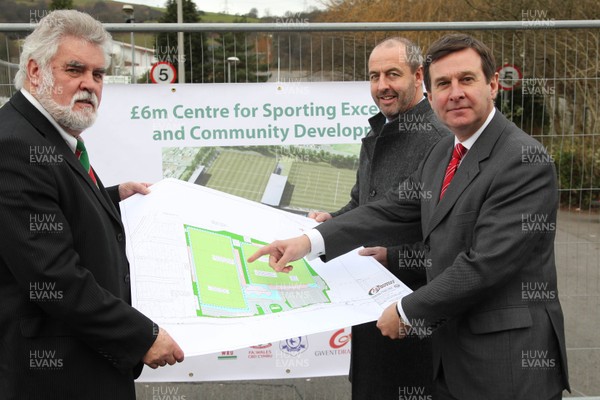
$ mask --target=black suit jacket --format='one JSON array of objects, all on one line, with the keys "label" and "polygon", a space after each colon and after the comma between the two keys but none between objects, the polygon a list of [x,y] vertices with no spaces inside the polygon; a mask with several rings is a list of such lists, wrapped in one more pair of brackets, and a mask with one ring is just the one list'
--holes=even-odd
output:
[{"label": "black suit jacket", "polygon": [[47,119],[19,92],[0,111],[0,241],[0,296],[2,303],[0,310],[0,392],[5,399],[135,399],[133,378],[141,371],[140,360],[156,338],[157,329],[153,322],[130,306],[129,268],[125,253],[125,237],[119,215],[117,188],[106,190],[99,179],[97,188],[61,136]]},{"label": "black suit jacket", "polygon": [[[396,188],[415,171],[432,146],[442,138],[451,135],[450,131],[436,118],[428,100],[424,99],[411,109],[401,114],[394,120],[386,124],[386,118],[381,112],[369,119],[371,130],[366,137],[362,139],[356,182],[351,191],[351,198],[347,205],[332,214],[333,218],[357,207],[383,198],[390,189]],[[414,232],[400,232],[396,235],[374,243],[364,243],[365,247],[370,246],[383,246],[388,249],[387,260],[390,271],[400,278],[406,284],[413,289],[425,284],[425,274],[417,268],[401,268],[400,254],[407,253],[406,246],[421,241],[420,225]]]},{"label": "black suit jacket", "polygon": [[[389,123],[381,112],[369,119],[371,130],[362,141],[356,182],[352,189],[350,203],[331,215],[336,217],[360,206],[383,198],[390,189],[395,188],[412,174],[433,145],[442,138],[450,135],[448,129],[437,120],[428,100],[424,99]],[[431,348],[431,340],[414,337],[401,341],[382,336],[374,321],[352,327],[350,378],[352,382],[352,400],[390,399],[398,400],[403,388],[418,387],[424,397],[431,394],[433,390]],[[385,246],[387,250],[387,269],[414,290],[426,283],[426,275],[421,260],[413,259],[409,262],[401,259],[400,255],[412,254],[414,249],[419,247],[422,236],[420,224],[415,224],[414,229],[403,231],[374,243],[364,243],[365,246]]]},{"label": "black suit jacket", "polygon": [[442,200],[438,201],[445,170],[451,155],[454,137],[444,138],[434,146],[417,171],[394,192],[381,201],[363,206],[317,227],[325,239],[327,259],[335,257],[362,243],[391,235],[417,220],[421,222],[424,241],[432,265],[427,271],[429,283],[402,299],[402,306],[411,323],[423,332],[433,331],[433,359],[436,377],[442,366],[450,392],[460,399],[547,399],[568,387],[568,379],[563,317],[558,297],[554,256],[554,242],[558,199],[554,165],[541,145],[496,111],[496,115],[464,158]]}]

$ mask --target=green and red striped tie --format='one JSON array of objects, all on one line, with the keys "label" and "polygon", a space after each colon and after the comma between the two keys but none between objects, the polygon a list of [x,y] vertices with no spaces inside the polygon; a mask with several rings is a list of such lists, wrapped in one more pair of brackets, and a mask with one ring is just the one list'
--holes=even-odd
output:
[{"label": "green and red striped tie", "polygon": [[90,177],[96,186],[98,186],[96,178],[92,168],[90,164],[89,157],[87,151],[83,142],[81,139],[77,139],[77,144],[75,154]]}]

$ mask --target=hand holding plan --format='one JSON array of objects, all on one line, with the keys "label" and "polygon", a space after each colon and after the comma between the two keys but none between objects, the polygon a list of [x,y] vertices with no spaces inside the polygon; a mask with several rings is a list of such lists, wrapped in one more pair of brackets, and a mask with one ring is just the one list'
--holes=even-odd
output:
[{"label": "hand holding plan", "polygon": [[184,352],[179,346],[163,328],[159,328],[159,331],[155,341],[143,358],[143,362],[150,367],[154,369],[164,366],[167,364],[173,365],[177,362],[182,362],[184,359]]},{"label": "hand holding plan", "polygon": [[302,235],[300,236],[286,240],[277,240],[267,245],[262,247],[248,258],[248,262],[252,263],[259,258],[265,255],[269,254],[269,264],[275,271],[289,273],[294,268],[287,263],[300,259],[309,253],[311,248],[310,241],[306,235]]}]

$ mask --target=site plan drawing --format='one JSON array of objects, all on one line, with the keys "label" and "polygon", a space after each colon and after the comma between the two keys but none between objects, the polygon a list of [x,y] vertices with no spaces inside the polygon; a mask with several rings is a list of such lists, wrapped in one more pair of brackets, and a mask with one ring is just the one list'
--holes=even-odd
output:
[{"label": "site plan drawing", "polygon": [[185,226],[186,242],[192,266],[191,270],[194,293],[198,298],[197,316],[233,317],[259,315],[294,309],[317,303],[330,303],[326,292],[330,289],[304,259],[291,263],[295,269],[289,274],[275,272],[262,258],[251,264],[245,261],[257,248],[267,243],[225,231],[213,231],[187,225]]},{"label": "site plan drawing", "polygon": [[150,187],[151,193],[145,196],[135,195],[120,204],[127,237],[127,249],[131,272],[132,304],[173,336],[188,356],[219,352],[341,328],[378,319],[384,308],[411,290],[370,257],[359,256],[355,250],[325,264],[319,259],[294,261],[291,273],[277,273],[269,267],[267,255],[250,264],[245,260],[259,248],[274,240],[297,236],[312,228],[316,223],[308,218],[198,185],[173,179],[165,179]]}]

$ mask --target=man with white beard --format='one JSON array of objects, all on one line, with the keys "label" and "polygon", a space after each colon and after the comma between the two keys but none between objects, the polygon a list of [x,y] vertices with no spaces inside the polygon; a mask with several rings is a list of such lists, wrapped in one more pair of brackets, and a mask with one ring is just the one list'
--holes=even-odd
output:
[{"label": "man with white beard", "polygon": [[105,188],[91,166],[81,133],[94,123],[102,95],[103,76],[109,63],[110,36],[98,21],[86,14],[69,10],[49,13],[25,41],[15,82],[18,91],[0,111],[0,282],[0,297],[4,306],[0,309],[0,391],[2,399],[135,399],[134,379],[139,375],[144,363],[152,368],[183,361],[183,351],[165,331],[130,305],[129,267],[125,253],[125,238],[117,203],[135,193],[148,194],[148,185],[132,182]]}]

